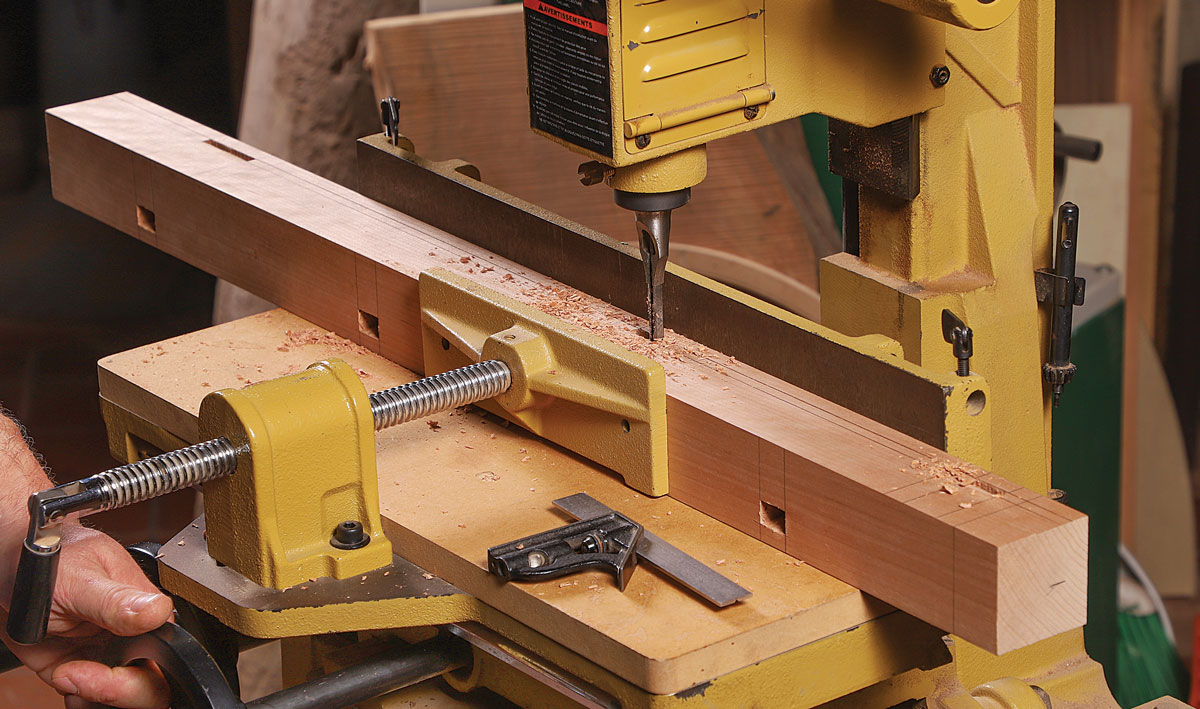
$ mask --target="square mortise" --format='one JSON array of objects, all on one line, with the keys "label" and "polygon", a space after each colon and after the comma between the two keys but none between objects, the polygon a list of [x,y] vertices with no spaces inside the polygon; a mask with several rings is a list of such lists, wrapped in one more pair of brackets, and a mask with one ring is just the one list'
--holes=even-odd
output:
[{"label": "square mortise", "polygon": [[141,205],[137,205],[136,210],[137,224],[143,229],[152,233],[156,233],[155,219],[155,215],[153,211]]},{"label": "square mortise", "polygon": [[360,333],[377,340],[379,339],[379,329],[378,316],[360,310],[358,313],[358,324]]},{"label": "square mortise", "polygon": [[760,524],[764,527],[780,534],[786,534],[786,515],[782,509],[761,500],[759,509],[760,519]]}]

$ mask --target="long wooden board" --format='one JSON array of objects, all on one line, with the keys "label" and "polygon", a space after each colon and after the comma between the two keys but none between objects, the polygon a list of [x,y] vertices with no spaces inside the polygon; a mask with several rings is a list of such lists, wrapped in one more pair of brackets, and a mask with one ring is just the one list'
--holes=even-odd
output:
[{"label": "long wooden board", "polygon": [[421,270],[443,266],[471,276],[483,284],[663,362],[668,372],[668,437],[671,496],[933,624],[1000,653],[1084,624],[1086,608],[1086,517],[674,333],[653,345],[640,336],[638,319],[468,243],[130,95],[120,94],[50,110],[48,124],[54,194],[62,201],[276,303],[313,322],[352,339],[413,370],[422,369],[416,280]]}]

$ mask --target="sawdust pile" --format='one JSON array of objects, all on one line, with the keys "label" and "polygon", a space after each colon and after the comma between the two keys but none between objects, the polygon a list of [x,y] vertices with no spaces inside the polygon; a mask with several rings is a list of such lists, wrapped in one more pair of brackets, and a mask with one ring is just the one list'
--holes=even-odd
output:
[{"label": "sawdust pile", "polygon": [[315,345],[323,347],[338,353],[352,353],[366,355],[374,354],[365,348],[334,333],[314,328],[308,328],[300,331],[286,330],[284,342],[277,350],[286,352],[295,347],[310,345]]},{"label": "sawdust pile", "polygon": [[615,344],[664,364],[722,355],[711,349],[680,336],[667,328],[663,339],[656,342],[649,341],[644,329],[645,320],[593,297],[579,292],[569,287],[551,284],[538,284],[531,288],[524,288],[520,292],[531,306]]},{"label": "sawdust pile", "polygon": [[950,494],[964,488],[978,489],[995,497],[1003,496],[1003,490],[978,478],[987,472],[975,465],[964,462],[940,460],[932,462],[917,459],[910,462],[910,468],[924,477],[941,482],[943,486],[943,491]]}]

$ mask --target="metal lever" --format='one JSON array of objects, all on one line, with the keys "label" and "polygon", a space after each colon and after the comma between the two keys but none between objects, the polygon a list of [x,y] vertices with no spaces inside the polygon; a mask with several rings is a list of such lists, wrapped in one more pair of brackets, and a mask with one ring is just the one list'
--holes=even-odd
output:
[{"label": "metal lever", "polygon": [[77,513],[82,516],[125,506],[231,474],[236,467],[236,450],[226,438],[219,438],[99,473],[87,478],[35,493],[29,499],[29,529],[19,561],[7,626],[8,635],[17,643],[28,645],[41,642],[45,637],[56,579],[61,539],[62,525],[70,514]]},{"label": "metal lever", "polygon": [[623,591],[637,564],[637,548],[643,537],[643,526],[615,511],[607,514],[578,522],[493,547],[488,550],[488,565],[491,572],[507,580],[539,580],[571,574],[593,567],[607,568],[613,572],[618,588]]},{"label": "metal lever", "polygon": [[1070,360],[1070,354],[1073,308],[1084,304],[1086,280],[1076,276],[1076,250],[1080,210],[1075,204],[1067,202],[1060,207],[1058,218],[1058,230],[1054,271],[1039,269],[1035,274],[1035,284],[1038,302],[1052,304],[1052,326],[1048,359],[1043,368],[1043,379],[1052,386],[1054,407],[1058,407],[1063,390],[1073,377],[1077,368]]},{"label": "metal lever", "polygon": [[942,331],[945,342],[953,344],[953,352],[957,362],[957,376],[965,377],[970,375],[969,359],[973,354],[973,332],[963,321],[948,309],[944,309],[942,313]]},{"label": "metal lever", "polygon": [[[38,644],[45,638],[57,573],[62,525],[70,514],[82,516],[126,506],[230,475],[237,469],[238,450],[225,438],[221,437],[99,473],[87,478],[35,493],[29,499],[30,523],[18,566],[7,624],[8,635],[16,642],[25,645]],[[512,380],[510,368],[500,360],[488,360],[369,395],[376,431],[497,396],[509,390]]]},{"label": "metal lever", "polygon": [[389,138],[392,145],[395,146],[399,144],[399,135],[398,131],[399,117],[399,100],[392,95],[381,100],[380,105],[380,115],[385,137]]}]

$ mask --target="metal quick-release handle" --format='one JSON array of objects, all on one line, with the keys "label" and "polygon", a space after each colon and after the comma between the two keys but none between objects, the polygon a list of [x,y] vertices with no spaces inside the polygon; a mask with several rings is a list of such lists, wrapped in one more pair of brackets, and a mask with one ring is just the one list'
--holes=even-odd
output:
[{"label": "metal quick-release handle", "polygon": [[37,644],[45,639],[57,574],[60,547],[56,545],[48,551],[36,550],[26,541],[23,546],[14,582],[14,590],[7,623],[7,633],[12,640],[23,645]]},{"label": "metal quick-release handle", "polygon": [[64,484],[32,495],[29,501],[30,526],[21,552],[7,623],[8,634],[15,642],[26,645],[39,643],[45,638],[56,580],[61,539],[61,526],[70,514],[77,513],[81,516],[125,506],[231,474],[236,468],[237,451],[226,438],[218,438],[106,471],[79,481]]}]

